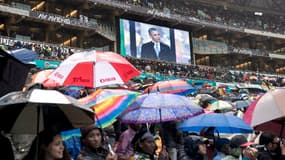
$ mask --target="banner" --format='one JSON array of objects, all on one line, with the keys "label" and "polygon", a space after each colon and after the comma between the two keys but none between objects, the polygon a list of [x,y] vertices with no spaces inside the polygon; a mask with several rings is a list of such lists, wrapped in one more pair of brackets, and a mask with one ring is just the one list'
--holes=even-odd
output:
[{"label": "banner", "polygon": [[58,67],[60,63],[59,61],[54,61],[42,60],[38,59],[34,61],[34,62],[36,66],[36,68],[45,69],[50,69]]},{"label": "banner", "polygon": [[30,16],[34,18],[41,19],[47,21],[58,23],[66,24],[68,25],[79,26],[84,28],[88,28],[95,29],[97,26],[97,24],[91,23],[89,22],[88,17],[81,15],[79,19],[69,17],[65,17],[63,16],[50,13],[43,12],[37,11],[30,11]]}]

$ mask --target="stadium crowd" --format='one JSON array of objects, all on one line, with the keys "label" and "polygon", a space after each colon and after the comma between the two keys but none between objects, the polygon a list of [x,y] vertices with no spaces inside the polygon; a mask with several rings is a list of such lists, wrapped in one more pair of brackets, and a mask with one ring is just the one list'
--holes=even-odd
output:
[{"label": "stadium crowd", "polygon": [[[246,70],[240,71],[232,70],[232,68],[215,67],[198,65],[191,65],[170,63],[168,62],[156,61],[145,59],[138,59],[130,57],[127,57],[130,62],[136,67],[140,70],[144,72],[145,66],[149,66],[152,73],[156,75],[173,76],[179,78],[190,79],[188,78],[203,79],[214,80],[224,82],[245,82],[257,84],[261,84],[263,80],[269,81],[275,86],[281,86],[283,77],[282,75],[275,75],[263,73],[257,73],[253,71]],[[80,51],[80,49],[57,45],[44,43],[40,43],[35,41],[21,41],[13,39],[6,37],[0,37],[0,45],[4,48],[10,50],[21,48],[25,48],[30,49],[39,54],[39,59],[47,60],[60,61],[64,60],[67,57],[75,52]],[[255,76],[257,78],[251,78]]]},{"label": "stadium crowd", "polygon": [[222,7],[208,6],[198,4],[194,2],[187,1],[182,4],[175,1],[165,1],[143,0],[118,0],[125,3],[129,5],[137,5],[151,9],[159,10],[163,12],[167,15],[168,14],[177,14],[182,15],[186,17],[193,17],[203,21],[207,21],[211,23],[215,23],[223,25],[227,25],[232,26],[238,28],[243,28],[252,29],[270,32],[275,33],[285,34],[285,26],[284,28],[285,18],[280,15],[269,15],[265,14],[261,16],[254,15],[254,12],[242,11],[235,11],[226,7]]}]

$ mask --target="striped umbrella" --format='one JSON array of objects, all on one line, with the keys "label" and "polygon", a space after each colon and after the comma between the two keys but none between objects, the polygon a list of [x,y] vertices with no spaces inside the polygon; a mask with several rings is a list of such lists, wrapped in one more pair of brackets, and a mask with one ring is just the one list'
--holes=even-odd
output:
[{"label": "striped umbrella", "polygon": [[144,90],[144,93],[153,93],[157,92],[164,93],[170,93],[180,95],[187,95],[195,91],[196,91],[196,89],[190,85],[185,81],[178,79],[175,80],[161,81],[155,83],[151,86],[150,86]]},{"label": "striped umbrella", "polygon": [[110,125],[116,121],[117,116],[119,116],[129,105],[129,104],[133,102],[139,94],[138,92],[120,89],[100,89],[87,96],[78,100],[78,101],[82,103],[87,107],[88,107],[92,108],[95,112],[96,116],[94,117],[97,125],[103,128],[104,128]]}]

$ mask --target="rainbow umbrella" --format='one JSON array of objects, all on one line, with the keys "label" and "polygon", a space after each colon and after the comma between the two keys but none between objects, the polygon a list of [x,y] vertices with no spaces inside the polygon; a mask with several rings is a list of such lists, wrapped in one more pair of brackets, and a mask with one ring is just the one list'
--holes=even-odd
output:
[{"label": "rainbow umbrella", "polygon": [[116,96],[133,95],[137,95],[140,93],[138,92],[122,89],[99,89],[87,96],[79,99],[77,100],[87,107],[91,107],[108,99]]},{"label": "rainbow umbrella", "polygon": [[151,86],[147,87],[144,91],[144,93],[153,93],[157,92],[164,93],[168,93],[180,95],[184,95],[184,96],[189,94],[195,91],[196,91],[196,89],[190,85],[185,81],[178,79],[175,80],[161,81],[155,83]]},{"label": "rainbow umbrella", "polygon": [[137,95],[133,94],[129,95],[119,96],[116,96],[112,97],[97,104],[92,107],[94,110],[96,115],[94,116],[96,125],[100,126],[103,128],[109,126],[115,122],[117,117],[124,111],[126,110],[126,109],[129,105],[132,102],[136,99]]},{"label": "rainbow umbrella", "polygon": [[133,102],[139,94],[138,92],[120,89],[100,89],[87,96],[78,100],[79,102],[83,103],[86,107],[90,107],[94,110],[96,114],[94,118],[95,118],[96,124],[97,125],[103,128],[104,128],[110,125],[116,121],[117,116],[119,116],[129,105],[129,104]]}]

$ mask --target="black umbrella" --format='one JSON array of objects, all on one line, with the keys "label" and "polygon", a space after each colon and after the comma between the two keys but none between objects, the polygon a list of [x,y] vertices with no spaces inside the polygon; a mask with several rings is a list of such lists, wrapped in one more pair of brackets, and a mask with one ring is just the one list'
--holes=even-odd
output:
[{"label": "black umbrella", "polygon": [[26,64],[22,62],[8,53],[4,51],[4,50],[0,48],[0,93],[0,97],[10,92],[15,91],[19,91],[23,88],[26,81],[27,76],[29,71],[34,65],[28,64]]},{"label": "black umbrella", "polygon": [[55,90],[32,89],[32,90],[25,92],[13,92],[6,95],[0,98],[0,128],[6,132],[15,133],[31,134],[35,134],[39,133],[43,129],[55,126],[61,127],[60,130],[66,130],[74,128],[78,128],[87,125],[94,124],[94,112],[80,104],[77,100],[63,94]]}]

